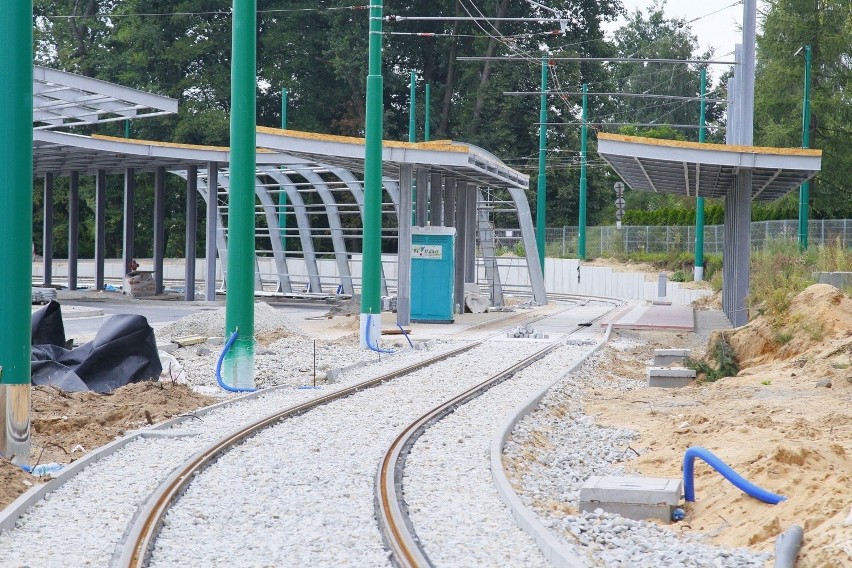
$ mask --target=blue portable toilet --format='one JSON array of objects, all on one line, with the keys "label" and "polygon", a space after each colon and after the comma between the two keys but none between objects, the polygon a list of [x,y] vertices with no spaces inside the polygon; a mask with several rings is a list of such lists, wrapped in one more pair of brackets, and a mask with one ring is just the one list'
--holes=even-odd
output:
[{"label": "blue portable toilet", "polygon": [[411,320],[418,322],[452,323],[454,319],[453,303],[454,299],[454,245],[456,229],[452,227],[412,227],[411,276]]}]

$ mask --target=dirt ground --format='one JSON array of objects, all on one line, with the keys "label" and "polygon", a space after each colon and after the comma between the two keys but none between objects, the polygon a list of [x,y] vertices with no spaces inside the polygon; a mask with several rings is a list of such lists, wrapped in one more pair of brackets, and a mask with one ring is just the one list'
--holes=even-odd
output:
[{"label": "dirt ground", "polygon": [[[69,393],[53,387],[32,387],[32,419],[30,464],[34,465],[52,463],[68,464],[96,448],[106,444],[130,431],[166,420],[216,402],[213,398],[193,392],[185,385],[164,382],[146,381],[121,387],[111,394],[104,395],[91,392]],[[0,510],[6,506],[31,487],[41,481],[6,460],[0,459]]]},{"label": "dirt ground", "polygon": [[[795,523],[805,528],[804,542],[797,566],[801,568],[852,567],[852,318],[852,300],[828,285],[814,285],[797,296],[785,317],[775,320],[759,317],[728,335],[741,369],[737,375],[712,382],[696,382],[682,389],[643,389],[626,392],[601,388],[591,392],[584,407],[600,424],[635,429],[641,434],[632,447],[642,454],[624,465],[647,476],[679,478],[685,450],[693,445],[707,448],[752,483],[788,498],[778,505],[767,505],[743,493],[699,460],[695,466],[695,502],[687,506],[687,519],[673,528],[707,533],[717,545],[773,550],[775,537]],[[630,333],[647,345],[622,352],[609,351],[607,369],[613,376],[643,380],[654,348],[693,347],[691,334]]]}]

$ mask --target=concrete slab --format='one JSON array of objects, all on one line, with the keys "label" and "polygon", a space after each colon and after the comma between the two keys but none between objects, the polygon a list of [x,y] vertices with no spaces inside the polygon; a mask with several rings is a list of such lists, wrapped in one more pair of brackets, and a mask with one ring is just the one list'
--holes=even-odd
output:
[{"label": "concrete slab", "polygon": [[593,511],[599,508],[607,512],[621,515],[625,517],[637,520],[656,518],[670,523],[672,511],[679,504],[682,494],[682,481],[678,479],[636,477],[591,476],[580,489],[580,511]]},{"label": "concrete slab", "polygon": [[[672,306],[650,305],[648,306],[636,306],[625,313],[618,314],[611,320],[615,329],[634,329],[695,331],[695,323],[694,311],[691,306]],[[609,321],[600,324],[604,327]]]},{"label": "concrete slab", "polygon": [[665,367],[661,368],[651,367],[647,369],[648,383],[648,387],[669,388],[680,388],[688,385],[696,378],[696,372],[694,369]]},{"label": "concrete slab", "polygon": [[675,364],[683,364],[686,358],[689,357],[690,351],[689,349],[655,349],[653,364],[659,367]]}]

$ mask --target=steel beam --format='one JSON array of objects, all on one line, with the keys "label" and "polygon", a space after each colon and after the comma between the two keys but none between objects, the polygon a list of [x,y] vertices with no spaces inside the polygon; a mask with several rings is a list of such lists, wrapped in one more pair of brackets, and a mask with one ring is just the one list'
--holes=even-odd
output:
[{"label": "steel beam", "polygon": [[194,165],[190,165],[187,170],[186,203],[185,254],[185,290],[184,299],[187,301],[195,301],[195,275],[197,224],[197,202],[198,180],[198,167]]},{"label": "steel beam", "polygon": [[69,290],[77,290],[78,283],[79,229],[79,172],[74,171],[70,173],[69,184],[69,189],[68,204],[69,210],[68,233],[68,286]]},{"label": "steel beam", "polygon": [[412,231],[410,211],[412,207],[413,193],[412,175],[413,169],[410,164],[400,164],[400,213],[398,217],[398,228],[397,305],[397,325],[404,326],[410,324],[411,304],[411,273]]},{"label": "steel beam", "polygon": [[54,196],[54,176],[51,172],[44,175],[43,210],[43,282],[46,287],[52,284],[53,246],[54,210],[53,206]]},{"label": "steel beam", "polygon": [[443,199],[442,195],[443,175],[439,172],[433,172],[430,177],[429,208],[429,214],[428,218],[431,226],[443,226]]},{"label": "steel beam", "polygon": [[126,168],[124,175],[124,191],[123,214],[123,269],[125,273],[130,272],[132,263],[135,256],[134,246],[135,232],[135,193],[136,185],[135,170],[132,168]]},{"label": "steel beam", "polygon": [[105,246],[106,214],[106,174],[105,170],[98,170],[96,175],[95,194],[95,290],[103,290],[104,283]]},{"label": "steel beam", "polygon": [[208,162],[207,167],[207,188],[205,253],[206,263],[205,288],[205,301],[216,301],[216,256],[217,250],[216,241],[219,223],[218,214],[218,162]]},{"label": "steel beam", "polygon": [[155,294],[162,294],[164,289],[163,286],[163,277],[165,246],[165,179],[166,171],[164,167],[160,166],[155,170],[154,204],[153,235],[153,265],[155,288]]}]

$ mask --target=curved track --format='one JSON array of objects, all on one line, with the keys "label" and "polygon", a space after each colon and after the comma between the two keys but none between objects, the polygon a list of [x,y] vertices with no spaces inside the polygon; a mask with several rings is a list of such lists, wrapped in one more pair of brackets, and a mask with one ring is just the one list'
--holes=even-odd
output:
[{"label": "curved track", "polygon": [[[378,470],[376,481],[376,505],[377,517],[384,541],[391,551],[395,565],[405,567],[418,567],[433,566],[418,537],[408,513],[403,496],[403,482],[406,457],[418,439],[426,430],[459,407],[476,398],[488,390],[544,357],[563,343],[562,339],[551,343],[513,366],[493,375],[486,380],[424,414],[405,428],[393,442],[384,457]],[[612,309],[591,320],[598,321],[622,303],[608,298],[587,298],[614,304]],[[565,335],[570,335],[589,326],[585,324],[576,326]],[[580,297],[570,296],[574,300]]]}]

